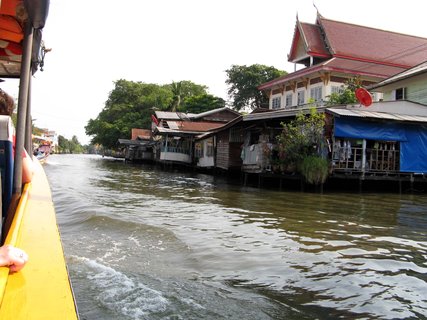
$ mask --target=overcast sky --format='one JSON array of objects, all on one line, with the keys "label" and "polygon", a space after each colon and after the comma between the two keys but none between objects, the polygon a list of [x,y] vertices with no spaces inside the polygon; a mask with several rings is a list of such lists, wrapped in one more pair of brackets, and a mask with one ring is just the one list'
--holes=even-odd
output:
[{"label": "overcast sky", "polygon": [[[297,14],[300,21],[315,23],[316,14],[312,0],[159,0],[51,0],[49,16],[44,31],[45,46],[53,50],[46,56],[44,72],[37,72],[33,81],[32,109],[36,125],[53,130],[69,139],[75,134],[83,145],[90,141],[83,130],[89,119],[97,117],[114,86],[114,81],[121,79],[161,84],[184,80],[207,86],[211,94],[227,99],[226,75],[225,70],[234,65],[265,64],[291,73],[294,67],[287,62]],[[325,18],[419,36],[427,38],[427,23],[424,0],[389,1],[381,0],[313,0],[319,11]],[[9,80],[0,86],[17,97],[17,83]],[[363,33],[359,38],[363,42]]]}]

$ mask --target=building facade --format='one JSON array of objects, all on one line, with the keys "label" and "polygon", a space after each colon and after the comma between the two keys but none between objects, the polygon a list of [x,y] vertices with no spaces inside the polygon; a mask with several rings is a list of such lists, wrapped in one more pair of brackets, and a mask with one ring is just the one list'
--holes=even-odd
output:
[{"label": "building facade", "polygon": [[[362,86],[372,85],[423,62],[427,59],[424,51],[416,49],[427,45],[427,39],[327,19],[318,14],[316,22],[313,24],[302,22],[297,19],[293,39],[287,61],[294,63],[295,71],[261,85],[259,89],[267,93],[269,97],[269,109],[292,109],[308,104],[323,105],[332,93],[339,93],[351,78]],[[375,93],[373,99],[377,101],[382,99],[382,93]],[[296,71],[297,66],[303,67]]]}]

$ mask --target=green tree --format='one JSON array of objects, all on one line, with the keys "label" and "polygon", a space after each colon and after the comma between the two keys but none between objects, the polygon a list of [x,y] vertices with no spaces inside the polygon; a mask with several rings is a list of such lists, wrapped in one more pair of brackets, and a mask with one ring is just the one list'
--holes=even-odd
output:
[{"label": "green tree", "polygon": [[182,105],[178,111],[189,113],[194,113],[196,114],[201,113],[215,109],[225,107],[225,100],[221,98],[208,94],[198,95],[190,96],[184,99]]},{"label": "green tree", "polygon": [[72,154],[78,153],[82,153],[83,151],[83,147],[78,140],[77,136],[74,135],[69,143],[70,147],[70,153],[74,153]]},{"label": "green tree", "polygon": [[[207,94],[207,87],[202,85],[198,85],[190,81],[182,81],[164,85],[150,84],[138,82],[134,82],[121,79],[115,82],[115,87],[110,93],[103,109],[98,115],[96,119],[90,119],[85,128],[86,134],[92,137],[91,143],[101,145],[106,149],[116,149],[118,138],[126,138],[130,137],[132,128],[151,128],[151,116],[155,110],[159,110],[168,111],[172,110],[193,112],[197,109],[202,110],[208,110],[223,106],[222,99]],[[201,103],[197,107],[195,103]]]},{"label": "green tree", "polygon": [[44,130],[41,128],[36,127],[33,122],[32,127],[32,132],[34,135],[41,136],[43,134]]},{"label": "green tree", "polygon": [[180,81],[178,82],[173,82],[169,85],[172,93],[172,101],[169,110],[173,112],[177,111],[181,111],[186,108],[182,108],[182,104],[184,100],[195,96],[208,95],[206,86],[196,84],[190,81]]},{"label": "green tree", "polygon": [[180,81],[182,94],[183,99],[190,96],[194,96],[206,94],[208,93],[208,87],[204,85],[201,85],[193,83],[192,81],[184,80],[185,81]]},{"label": "green tree", "polygon": [[258,89],[260,85],[274,79],[286,74],[286,72],[277,69],[271,66],[256,64],[249,66],[243,65],[244,66],[233,65],[230,69],[226,70],[227,76],[226,83],[228,86],[228,95],[232,101],[232,105],[234,109],[239,111],[245,108],[249,107],[250,109],[254,109],[267,106],[270,98],[263,92]]},{"label": "green tree", "polygon": [[91,144],[99,144],[105,147],[114,149],[119,138],[129,137],[132,128],[150,128],[153,109],[164,110],[171,105],[172,99],[172,93],[170,89],[170,85],[161,86],[156,84],[150,84],[138,82],[133,82],[121,79],[115,82],[115,87],[110,93],[104,108],[99,114],[96,119],[90,119],[85,129],[87,135],[92,136]]},{"label": "green tree", "polygon": [[78,153],[82,153],[84,152],[84,148],[80,143],[78,140],[77,136],[74,135],[71,140],[66,139],[66,138],[59,134],[58,139],[59,153],[71,153],[75,154]]},{"label": "green tree", "polygon": [[182,96],[183,95],[182,90],[182,82],[172,82],[171,87],[172,92],[173,96],[171,108],[171,111],[174,112],[178,110],[181,104]]},{"label": "green tree", "polygon": [[342,105],[356,103],[357,101],[355,94],[355,90],[361,86],[360,80],[356,78],[352,78],[347,81],[341,88],[340,92],[336,93],[332,93],[329,97],[328,101],[325,103],[329,106],[338,105]]},{"label": "green tree", "polygon": [[59,135],[58,138],[59,153],[70,153],[70,147],[69,140],[64,137],[61,135]]}]

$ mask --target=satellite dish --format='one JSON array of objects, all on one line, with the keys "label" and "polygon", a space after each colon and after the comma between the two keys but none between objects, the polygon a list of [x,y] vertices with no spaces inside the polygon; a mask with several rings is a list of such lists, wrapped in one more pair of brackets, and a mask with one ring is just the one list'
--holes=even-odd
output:
[{"label": "satellite dish", "polygon": [[372,97],[370,93],[364,88],[358,88],[355,90],[355,94],[357,99],[360,103],[366,107],[369,107],[372,103]]}]

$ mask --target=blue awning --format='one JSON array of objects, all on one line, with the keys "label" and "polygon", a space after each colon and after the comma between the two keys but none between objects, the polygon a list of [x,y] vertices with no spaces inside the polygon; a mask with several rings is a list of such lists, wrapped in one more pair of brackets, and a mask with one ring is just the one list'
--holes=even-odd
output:
[{"label": "blue awning", "polygon": [[401,122],[378,122],[362,120],[357,118],[345,117],[335,117],[334,133],[335,137],[344,138],[362,139],[384,141],[396,141],[400,142],[400,172],[427,173],[427,124],[412,124]]}]

